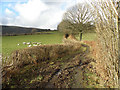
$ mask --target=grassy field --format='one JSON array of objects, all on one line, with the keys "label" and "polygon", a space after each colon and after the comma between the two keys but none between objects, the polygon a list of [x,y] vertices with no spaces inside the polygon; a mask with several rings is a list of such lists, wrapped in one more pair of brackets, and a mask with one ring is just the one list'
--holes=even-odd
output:
[{"label": "grassy field", "polygon": [[[28,47],[28,45],[24,45],[23,42],[41,42],[43,44],[57,44],[62,43],[63,34],[58,32],[50,32],[49,34],[45,34],[45,33],[37,35],[28,35],[14,36],[3,36],[2,39],[2,52],[3,56],[6,56],[11,55],[9,54],[15,50],[24,48]],[[83,34],[83,40],[94,40],[95,38],[95,33],[86,33],[88,34]],[[77,38],[79,38],[78,36]],[[51,33],[53,34],[50,34]]]},{"label": "grassy field", "polygon": [[[95,36],[96,38],[96,34],[94,33],[83,33],[82,38],[82,40],[92,41],[96,39]],[[78,40],[80,39],[78,35],[76,36]]]},{"label": "grassy field", "polygon": [[2,54],[5,55],[10,55],[11,52],[15,50],[28,47],[28,45],[24,45],[23,42],[41,42],[43,44],[53,44],[62,43],[62,39],[63,35],[60,33],[55,32],[55,33],[50,34],[46,34],[34,35],[28,35],[14,36],[3,36],[2,39]]}]

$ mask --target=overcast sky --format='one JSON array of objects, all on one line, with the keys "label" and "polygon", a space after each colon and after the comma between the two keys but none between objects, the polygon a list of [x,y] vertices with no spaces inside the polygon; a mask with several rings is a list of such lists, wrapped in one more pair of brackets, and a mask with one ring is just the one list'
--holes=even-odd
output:
[{"label": "overcast sky", "polygon": [[59,24],[62,19],[63,14],[67,9],[68,8],[73,5],[79,2],[82,2],[82,0],[1,0],[0,3],[0,24],[5,25],[14,25],[18,26],[33,27],[39,28],[52,29],[56,29],[58,24]]}]

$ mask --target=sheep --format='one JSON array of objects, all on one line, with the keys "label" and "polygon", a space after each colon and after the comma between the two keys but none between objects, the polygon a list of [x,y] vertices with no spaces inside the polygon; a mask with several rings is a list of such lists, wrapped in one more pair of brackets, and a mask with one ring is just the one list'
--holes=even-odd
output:
[{"label": "sheep", "polygon": [[33,46],[31,45],[27,46],[29,47]]},{"label": "sheep", "polygon": [[23,42],[23,44],[26,44],[26,42]]},{"label": "sheep", "polygon": [[31,43],[32,42],[28,42],[27,45],[30,45]]}]

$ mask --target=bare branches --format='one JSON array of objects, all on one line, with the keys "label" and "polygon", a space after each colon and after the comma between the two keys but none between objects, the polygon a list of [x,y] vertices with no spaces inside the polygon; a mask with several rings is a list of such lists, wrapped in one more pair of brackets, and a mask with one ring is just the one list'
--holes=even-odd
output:
[{"label": "bare branches", "polygon": [[115,5],[116,2],[112,0],[97,0],[97,2],[95,2],[95,0],[92,1],[92,2],[89,0],[89,3],[94,9],[95,10],[94,15],[96,14],[97,18],[95,19],[96,21],[95,20],[96,27],[96,31],[98,38],[98,39],[100,42],[98,44],[100,48],[101,46],[101,49],[100,54],[98,58],[102,61],[106,63],[107,64],[105,64],[107,68],[106,68],[109,73],[108,75],[113,82],[113,83],[111,87],[117,87],[118,85],[118,74],[117,76],[118,70],[118,15]]},{"label": "bare branches", "polygon": [[[64,29],[62,29],[64,33],[65,31],[68,31],[69,33],[72,32],[72,33],[76,33],[76,32],[78,33],[82,31],[87,31],[87,30],[90,30],[94,28],[93,23],[94,23],[93,15],[91,13],[93,13],[94,11],[92,11],[91,7],[88,5],[87,4],[80,4],[80,3],[77,4],[76,5],[69,8],[68,10],[64,13],[62,22],[59,24],[59,30],[60,30],[60,26],[62,27],[61,25],[63,25],[64,26]],[[61,24],[61,23],[69,22],[70,24],[66,23],[67,25],[72,25],[68,27],[72,27],[72,28],[69,28],[69,30],[68,29],[66,25]],[[67,28],[67,30],[66,29]],[[70,30],[70,32],[69,31]],[[92,12],[91,11],[92,11]],[[71,29],[71,30],[70,29]],[[64,30],[65,30],[65,31]]]},{"label": "bare branches", "polygon": [[91,9],[88,5],[82,4],[78,4],[68,9],[66,13],[64,14],[63,19],[64,20],[68,20],[72,23],[83,23],[83,24],[93,21],[93,17],[90,11],[92,11],[89,9]]}]

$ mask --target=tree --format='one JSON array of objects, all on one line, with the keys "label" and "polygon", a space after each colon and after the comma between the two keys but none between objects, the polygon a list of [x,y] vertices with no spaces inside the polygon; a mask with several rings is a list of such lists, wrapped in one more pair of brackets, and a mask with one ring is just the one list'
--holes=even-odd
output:
[{"label": "tree", "polygon": [[66,20],[62,20],[64,21],[61,21],[57,28],[60,32],[62,32],[66,34],[76,34],[77,32],[74,27],[74,23],[73,25],[70,21]]},{"label": "tree", "polygon": [[93,17],[91,13],[93,13],[90,11],[92,11],[90,7],[91,6],[85,5],[87,4],[82,4],[78,3],[77,5],[73,6],[66,11],[63,16],[63,19],[59,26],[59,28],[65,27],[63,28],[67,29],[64,31],[67,31],[71,33],[75,33],[78,32],[79,34],[88,30],[93,29],[90,27],[93,27],[92,23],[95,23],[93,21]]}]

